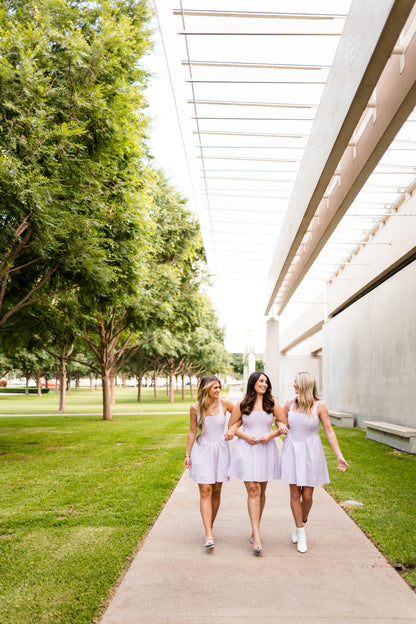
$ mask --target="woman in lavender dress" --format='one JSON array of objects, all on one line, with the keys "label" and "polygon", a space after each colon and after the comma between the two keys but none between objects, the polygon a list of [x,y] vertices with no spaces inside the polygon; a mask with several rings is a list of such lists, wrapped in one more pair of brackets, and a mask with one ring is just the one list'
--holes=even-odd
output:
[{"label": "woman in lavender dress", "polygon": [[[260,522],[265,504],[265,494],[268,481],[278,479],[280,475],[278,449],[274,438],[281,434],[280,429],[272,430],[272,423],[276,418],[278,426],[287,430],[284,425],[286,418],[281,406],[273,398],[271,392],[271,383],[267,375],[261,372],[253,372],[248,379],[246,394],[241,402],[237,403],[232,413],[229,424],[230,430],[226,433],[229,440],[234,434],[238,437],[232,454],[229,473],[230,477],[238,478],[244,481],[248,497],[248,509],[252,530],[250,541],[253,545],[253,553],[258,556],[262,550],[260,534]],[[239,426],[242,421],[242,429],[235,430],[235,425]]]},{"label": "woman in lavender dress", "polygon": [[200,510],[205,532],[205,546],[207,550],[212,550],[214,546],[212,528],[220,505],[221,491],[223,482],[229,480],[228,474],[230,459],[229,445],[225,438],[226,420],[226,412],[232,413],[234,405],[231,401],[220,399],[221,381],[215,376],[204,376],[200,380],[198,388],[198,401],[190,407],[190,421],[184,465],[189,471],[189,475],[192,480],[198,483],[200,495]]},{"label": "woman in lavender dress", "polygon": [[338,460],[338,469],[344,472],[349,465],[342,455],[336,435],[331,424],[326,404],[319,398],[315,378],[308,372],[300,372],[295,376],[294,388],[296,395],[295,399],[287,401],[283,406],[283,410],[288,420],[289,430],[284,441],[281,454],[281,481],[289,484],[290,490],[290,504],[295,523],[295,527],[292,536],[292,542],[297,544],[297,550],[302,553],[307,552],[307,545],[304,525],[307,520],[312,505],[314,487],[329,483],[329,477],[324,453],[319,433],[319,427],[322,422],[325,434]]}]

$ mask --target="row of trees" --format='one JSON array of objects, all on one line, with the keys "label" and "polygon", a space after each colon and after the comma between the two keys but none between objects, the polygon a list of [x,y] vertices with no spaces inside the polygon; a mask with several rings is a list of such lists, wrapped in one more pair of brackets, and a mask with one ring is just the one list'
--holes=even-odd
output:
[{"label": "row of trees", "polygon": [[81,0],[10,0],[0,3],[0,222],[0,346],[5,357],[21,347],[33,353],[47,353],[58,361],[61,388],[60,409],[65,409],[66,368],[69,360],[86,365],[103,380],[103,419],[111,419],[110,380],[131,362],[145,371],[149,359],[165,354],[172,375],[186,368],[196,374],[217,371],[226,358],[221,333],[209,300],[202,290],[206,277],[205,258],[197,220],[187,209],[184,200],[153,165],[146,144],[148,129],[144,91],[148,77],[141,67],[142,56],[150,50],[149,11],[145,0],[103,0],[95,3]]}]

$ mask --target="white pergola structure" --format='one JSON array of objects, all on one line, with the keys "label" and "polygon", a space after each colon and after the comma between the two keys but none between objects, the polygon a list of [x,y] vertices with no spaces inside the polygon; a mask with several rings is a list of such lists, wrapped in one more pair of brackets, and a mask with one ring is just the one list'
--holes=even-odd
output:
[{"label": "white pergola structure", "polygon": [[[345,334],[345,326],[332,331],[329,321],[349,309],[413,262],[416,257],[416,113],[416,3],[412,0],[257,0],[224,0],[220,3],[209,0],[155,0],[155,4],[170,71],[196,194],[201,197],[199,213],[210,270],[229,293],[235,293],[243,314],[245,300],[253,299],[267,316],[266,369],[280,393],[287,393],[292,366],[300,364],[299,348],[306,365],[314,366],[317,377],[322,375],[320,356],[324,347],[323,387],[333,399],[350,367],[354,356],[349,354],[349,368],[340,369],[336,362],[345,347],[339,334]],[[413,327],[407,316],[405,323],[411,345],[416,342]],[[374,345],[365,342],[357,329],[362,348],[370,352]],[[407,351],[406,364],[416,365],[414,358]],[[380,384],[386,383],[384,365]],[[278,374],[283,361],[289,365]],[[329,355],[325,364],[325,346]],[[356,379],[352,387],[361,387]],[[389,345],[397,338],[390,336]]]}]

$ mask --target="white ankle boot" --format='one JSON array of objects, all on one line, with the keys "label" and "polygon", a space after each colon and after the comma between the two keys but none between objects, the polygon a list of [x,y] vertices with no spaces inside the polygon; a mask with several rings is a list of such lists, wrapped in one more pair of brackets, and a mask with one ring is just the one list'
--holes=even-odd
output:
[{"label": "white ankle boot", "polygon": [[[307,552],[307,545],[305,528],[303,527],[301,528],[297,528],[297,548],[298,552],[303,553]],[[292,539],[293,541],[293,537],[292,535]]]},{"label": "white ankle boot", "polygon": [[298,527],[295,527],[292,533],[291,540],[293,544],[294,544],[298,542]]}]

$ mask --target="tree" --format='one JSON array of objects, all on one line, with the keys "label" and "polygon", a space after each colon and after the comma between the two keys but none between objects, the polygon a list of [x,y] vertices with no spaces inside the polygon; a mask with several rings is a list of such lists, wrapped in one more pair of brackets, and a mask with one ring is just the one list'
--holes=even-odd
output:
[{"label": "tree", "polygon": [[[84,325],[82,336],[95,356],[102,378],[104,419],[111,419],[108,384],[111,376],[116,374],[143,344],[150,340],[157,330],[174,327],[176,331],[184,331],[192,327],[196,317],[192,297],[200,285],[204,256],[198,222],[186,207],[185,202],[167,181],[162,172],[147,169],[143,194],[137,198],[140,213],[135,205],[124,202],[115,206],[112,215],[112,226],[107,238],[111,243],[106,251],[108,257],[112,258],[111,266],[117,268],[108,287],[95,294],[90,289],[86,297],[81,290],[79,298],[83,313],[87,321]],[[144,227],[137,216],[144,213],[150,215]],[[125,227],[126,213],[129,217],[129,228]]]},{"label": "tree", "polygon": [[147,22],[150,16],[145,0],[105,0],[93,3],[65,0],[40,0],[23,2],[11,0],[0,12],[0,76],[3,99],[0,113],[2,152],[0,187],[4,191],[2,245],[4,252],[0,259],[0,303],[3,307],[0,321],[3,325],[25,308],[53,295],[77,288],[77,296],[86,298],[86,289],[92,294],[95,304],[100,305],[100,289],[107,292],[117,284],[122,289],[131,275],[125,275],[127,257],[122,262],[120,255],[131,251],[123,243],[127,238],[138,240],[138,229],[146,229],[144,183],[141,172],[146,154],[147,121],[143,113],[145,103],[143,91],[147,76],[140,67],[139,60],[149,48]]},{"label": "tree", "polygon": [[234,373],[241,376],[243,375],[243,353],[232,353],[231,356],[231,366]]},{"label": "tree", "polygon": [[0,352],[0,378],[2,378],[6,376],[12,369],[12,363],[10,359],[4,354]]},{"label": "tree", "polygon": [[132,162],[144,157],[146,125],[143,114],[143,86],[147,78],[137,62],[149,47],[147,25],[149,14],[145,0],[112,0],[90,3],[79,0],[9,0],[0,7],[0,185],[2,228],[0,234],[0,327],[8,325],[10,318],[26,307],[86,281],[105,282],[108,267],[104,261],[102,241],[106,234],[102,227],[102,219],[110,208],[107,198],[130,193]]}]

